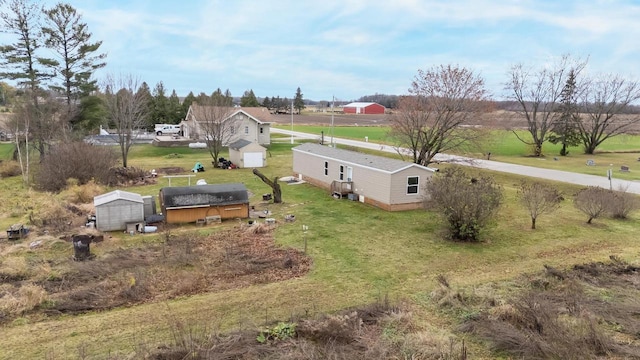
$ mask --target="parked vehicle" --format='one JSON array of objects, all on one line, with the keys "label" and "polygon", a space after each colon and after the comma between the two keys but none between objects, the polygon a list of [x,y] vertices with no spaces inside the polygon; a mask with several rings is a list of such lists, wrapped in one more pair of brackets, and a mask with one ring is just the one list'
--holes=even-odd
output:
[{"label": "parked vehicle", "polygon": [[155,124],[155,131],[156,135],[160,136],[164,134],[181,134],[181,126],[179,125],[167,124]]}]

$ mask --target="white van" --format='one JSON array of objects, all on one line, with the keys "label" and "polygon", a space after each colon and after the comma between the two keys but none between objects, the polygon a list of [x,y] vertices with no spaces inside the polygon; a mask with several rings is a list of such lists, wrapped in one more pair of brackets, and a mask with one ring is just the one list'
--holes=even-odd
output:
[{"label": "white van", "polygon": [[179,125],[167,124],[155,124],[155,131],[156,135],[160,136],[164,134],[180,134],[181,132],[181,126]]}]

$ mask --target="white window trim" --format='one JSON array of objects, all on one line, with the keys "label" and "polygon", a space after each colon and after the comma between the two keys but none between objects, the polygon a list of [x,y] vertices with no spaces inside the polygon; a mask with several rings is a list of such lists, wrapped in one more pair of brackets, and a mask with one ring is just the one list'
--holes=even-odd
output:
[{"label": "white window trim", "polygon": [[[416,176],[418,175],[414,176],[407,176],[405,185],[406,187],[406,195],[414,196],[415,195],[419,195],[420,191],[420,176]],[[418,180],[416,185],[411,185],[409,183],[409,179],[411,178],[417,178],[417,180]],[[417,189],[418,190],[414,193],[410,193],[409,190],[410,187],[414,187],[415,186]]]}]

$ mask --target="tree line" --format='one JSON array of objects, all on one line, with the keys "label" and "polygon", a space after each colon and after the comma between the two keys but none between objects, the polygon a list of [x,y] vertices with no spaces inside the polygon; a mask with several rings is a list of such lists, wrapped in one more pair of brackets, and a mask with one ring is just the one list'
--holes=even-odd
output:
[{"label": "tree line", "polygon": [[[526,127],[524,133],[513,130],[520,141],[530,146],[533,156],[543,156],[543,145],[548,142],[563,145],[559,155],[568,155],[570,147],[581,147],[584,154],[593,154],[602,143],[611,138],[628,132],[640,122],[640,116],[635,111],[635,104],[640,98],[640,83],[636,80],[616,74],[597,74],[587,76],[584,71],[587,61],[564,55],[551,65],[535,68],[519,64],[512,66],[508,72],[509,78],[505,85],[510,101],[509,108],[525,121]],[[409,148],[413,162],[427,166],[438,153],[479,147],[482,143],[482,133],[473,126],[481,115],[495,109],[494,103],[489,99],[484,79],[471,69],[452,65],[439,65],[426,70],[419,70],[409,89],[409,95],[399,98],[397,108],[391,119],[391,135],[399,146]]]}]

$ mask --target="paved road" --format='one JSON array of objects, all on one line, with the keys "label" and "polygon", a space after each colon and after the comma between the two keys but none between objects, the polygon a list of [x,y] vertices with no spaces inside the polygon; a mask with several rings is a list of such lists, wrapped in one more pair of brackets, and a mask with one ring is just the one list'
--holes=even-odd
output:
[{"label": "paved road", "polygon": [[[597,186],[605,188],[624,189],[631,193],[640,194],[640,182],[628,181],[614,178],[610,181],[606,176],[599,176],[575,173],[571,172],[533,167],[486,160],[474,159],[460,156],[456,156],[444,154],[439,154],[433,159],[442,162],[448,162],[508,173],[509,173],[587,186]],[[398,150],[394,147],[369,142],[338,138],[334,138],[334,142],[338,144],[383,151],[397,154]],[[295,132],[278,128],[271,128],[272,133],[291,135],[298,139],[309,139],[320,140],[318,135],[299,132]],[[330,138],[325,135],[325,142],[331,142]],[[401,149],[405,154],[409,154],[407,149]]]}]

